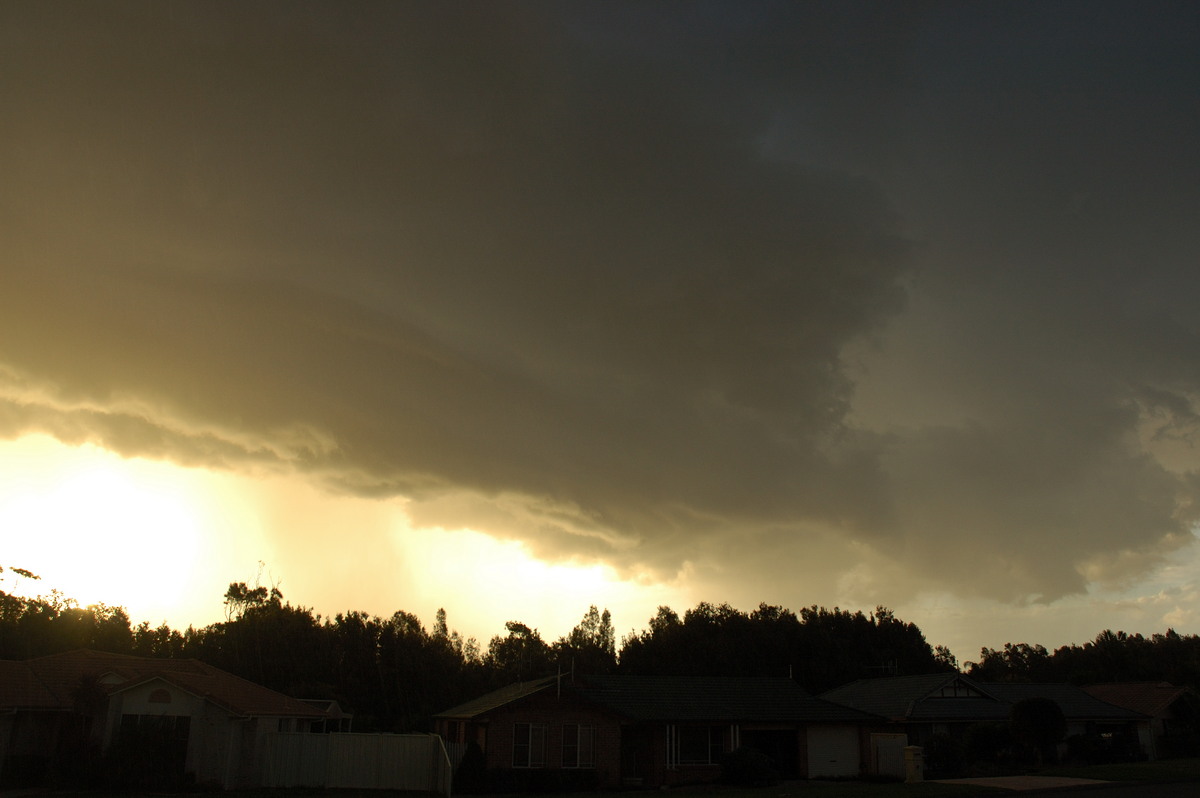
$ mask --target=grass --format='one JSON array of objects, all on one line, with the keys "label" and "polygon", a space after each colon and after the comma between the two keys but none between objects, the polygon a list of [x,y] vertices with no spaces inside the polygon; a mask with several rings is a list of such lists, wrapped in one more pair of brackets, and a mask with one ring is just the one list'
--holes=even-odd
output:
[{"label": "grass", "polygon": [[942,784],[931,782],[908,784],[897,782],[831,781],[796,781],[782,783],[772,787],[735,787],[723,785],[701,785],[677,787],[662,791],[647,791],[599,792],[545,795],[536,798],[635,798],[640,795],[649,796],[664,794],[684,798],[955,798],[997,793],[996,789],[976,785]]},{"label": "grass", "polygon": [[[722,785],[703,785],[673,788],[664,792],[680,798],[961,798],[1012,792],[977,785],[945,784],[930,782],[907,784],[894,782],[818,781],[797,781],[764,788],[733,787]],[[1124,782],[1200,782],[1200,758],[1153,762],[1075,767],[1062,766],[1039,769],[1033,775],[1070,777]],[[426,793],[383,791],[306,789],[302,790],[252,790],[232,793],[239,798],[437,798]],[[650,798],[664,791],[585,792],[556,794],[540,794],[535,798],[636,798],[640,795]],[[131,798],[135,793],[101,792],[54,792],[52,798]]]},{"label": "grass", "polygon": [[1153,762],[1101,765],[1078,767],[1062,766],[1047,768],[1037,771],[1037,775],[1076,777],[1115,781],[1189,782],[1200,781],[1200,758],[1162,760]]}]

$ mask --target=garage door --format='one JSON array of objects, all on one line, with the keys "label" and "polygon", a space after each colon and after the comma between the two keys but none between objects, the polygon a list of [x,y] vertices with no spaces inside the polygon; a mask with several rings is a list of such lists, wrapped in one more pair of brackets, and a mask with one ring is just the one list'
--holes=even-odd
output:
[{"label": "garage door", "polygon": [[851,725],[832,725],[828,726],[809,726],[807,739],[808,745],[808,778],[823,778],[857,776],[860,771],[860,749],[858,727]]}]

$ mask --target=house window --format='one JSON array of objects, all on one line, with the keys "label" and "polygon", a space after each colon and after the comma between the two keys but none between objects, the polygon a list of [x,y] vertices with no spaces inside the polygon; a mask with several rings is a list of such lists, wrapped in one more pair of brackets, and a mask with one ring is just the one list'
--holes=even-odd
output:
[{"label": "house window", "polygon": [[170,692],[165,689],[160,688],[154,690],[148,695],[148,703],[171,703],[172,698]]},{"label": "house window", "polygon": [[573,724],[564,724],[563,731],[562,768],[590,768],[595,766],[595,727],[591,725]]},{"label": "house window", "polygon": [[514,725],[513,752],[513,768],[530,768],[545,767],[545,748],[546,724],[518,723]]},{"label": "house window", "polygon": [[668,731],[668,767],[674,767],[683,764],[718,764],[724,751],[724,726],[669,726]]}]

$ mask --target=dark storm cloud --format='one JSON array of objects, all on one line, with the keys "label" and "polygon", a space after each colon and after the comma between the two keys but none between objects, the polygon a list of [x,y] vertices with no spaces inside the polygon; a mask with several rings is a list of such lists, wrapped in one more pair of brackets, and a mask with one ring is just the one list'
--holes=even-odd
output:
[{"label": "dark storm cloud", "polygon": [[[1185,209],[1194,198],[1194,119],[1174,103],[1194,82],[1186,32],[1160,21],[1128,34],[1107,6],[1079,23],[1080,5],[1006,11],[917,5],[631,4],[315,4],[250,6],[7,7],[3,13],[3,260],[0,302],[0,421],[8,435],[34,429],[191,464],[300,471],[344,491],[407,498],[418,523],[473,526],[526,539],[545,556],[584,555],[669,574],[688,561],[787,581],[797,568],[841,574],[854,550],[895,561],[876,581],[907,591],[919,582],[1010,599],[1080,590],[1105,554],[1162,552],[1184,539],[1189,480],[1155,460],[1135,433],[1157,411],[1184,422],[1196,396],[1195,321],[1184,295],[1198,246]],[[846,370],[847,346],[878,343],[867,372]],[[1060,542],[1052,556],[1030,553],[1047,536]],[[1114,123],[1137,113],[1145,126]]]}]

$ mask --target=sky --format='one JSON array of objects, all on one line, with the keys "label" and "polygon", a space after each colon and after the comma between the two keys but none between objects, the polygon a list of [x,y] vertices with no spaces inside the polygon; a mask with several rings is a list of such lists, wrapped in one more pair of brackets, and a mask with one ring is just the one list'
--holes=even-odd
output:
[{"label": "sky", "polygon": [[743,2],[3,3],[0,13],[0,562],[39,573],[41,583],[3,586],[123,605],[138,619],[184,627],[218,621],[229,581],[279,585],[286,598],[322,613],[448,610],[450,625],[483,641],[518,619],[552,639],[569,631],[591,604],[611,608],[618,631],[642,630],[658,605],[889,607],[966,661],[1006,642],[1083,643],[1104,629],[1200,634],[1200,453],[1200,7],[1190,2]]}]

